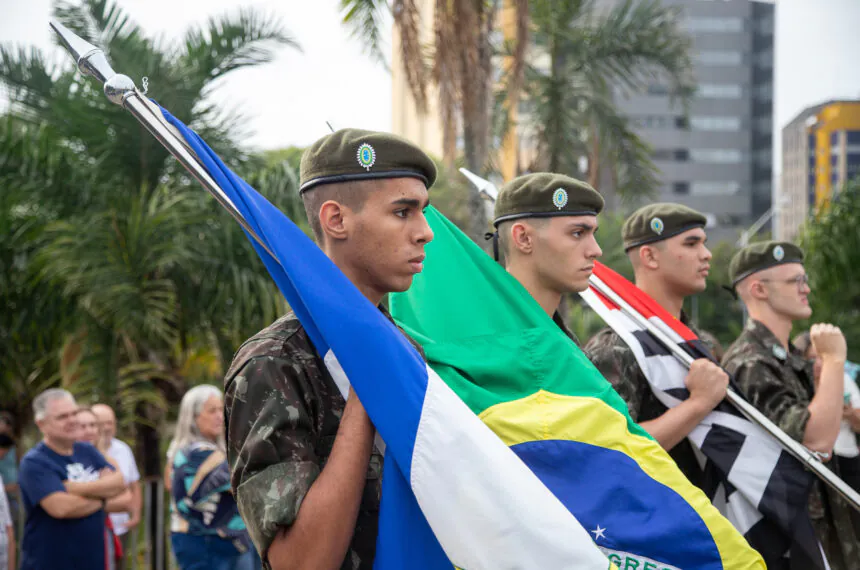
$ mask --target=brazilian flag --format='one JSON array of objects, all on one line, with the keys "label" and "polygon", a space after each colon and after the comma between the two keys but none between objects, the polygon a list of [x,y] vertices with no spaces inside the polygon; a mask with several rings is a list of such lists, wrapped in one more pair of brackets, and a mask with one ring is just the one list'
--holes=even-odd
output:
[{"label": "brazilian flag", "polygon": [[428,363],[485,424],[498,435],[572,513],[597,544],[621,570],[702,570],[766,568],[760,556],[710,503],[705,495],[685,478],[668,454],[629,417],[625,403],[574,343],[552,321],[528,292],[513,278],[432,206],[426,213],[436,238],[427,246],[425,266],[408,291],[390,296],[391,315],[424,347]]}]

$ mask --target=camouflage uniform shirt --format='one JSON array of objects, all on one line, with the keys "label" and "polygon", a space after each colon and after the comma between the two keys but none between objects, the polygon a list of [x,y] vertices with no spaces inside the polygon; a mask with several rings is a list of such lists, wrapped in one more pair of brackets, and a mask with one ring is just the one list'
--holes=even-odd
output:
[{"label": "camouflage uniform shirt", "polygon": [[[627,404],[630,416],[635,422],[640,423],[656,419],[668,411],[667,407],[657,399],[644,373],[641,369],[632,350],[610,327],[601,331],[589,340],[584,349],[585,354],[611,384]],[[700,488],[704,485],[704,474],[689,440],[685,438],[668,452],[690,482]],[[689,326],[686,316],[682,314],[681,321]]]},{"label": "camouflage uniform shirt", "polygon": [[[766,326],[750,318],[741,335],[726,352],[722,365],[735,379],[739,388],[748,401],[793,439],[802,442],[809,417],[808,406],[814,395],[813,364],[791,345],[787,350]],[[850,516],[850,506],[816,479],[809,497],[809,514],[833,570],[847,569],[860,570],[860,544]],[[838,466],[834,460],[826,465],[838,473]]]},{"label": "camouflage uniform shirt", "polygon": [[[303,499],[323,468],[331,452],[345,405],[345,401],[296,316],[291,312],[244,343],[237,352],[225,379],[225,412],[228,458],[231,470],[231,486],[250,535],[261,556],[265,554],[279,530],[294,523]],[[377,535],[383,456],[374,448],[370,461],[354,534],[342,570],[372,569]]]}]

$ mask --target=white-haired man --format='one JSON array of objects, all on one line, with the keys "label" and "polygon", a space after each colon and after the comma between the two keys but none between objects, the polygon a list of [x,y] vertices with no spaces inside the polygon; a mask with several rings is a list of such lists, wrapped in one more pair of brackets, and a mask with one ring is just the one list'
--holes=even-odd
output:
[{"label": "white-haired man", "polygon": [[126,488],[122,474],[113,470],[105,459],[92,445],[75,441],[78,435],[77,403],[69,392],[59,389],[49,389],[35,398],[33,405],[35,419],[44,439],[28,452],[21,461],[19,483],[27,518],[22,540],[21,557],[21,570],[50,570],[58,568],[73,568],[83,570],[102,570],[105,566],[105,510],[108,506],[108,500],[120,494]]}]

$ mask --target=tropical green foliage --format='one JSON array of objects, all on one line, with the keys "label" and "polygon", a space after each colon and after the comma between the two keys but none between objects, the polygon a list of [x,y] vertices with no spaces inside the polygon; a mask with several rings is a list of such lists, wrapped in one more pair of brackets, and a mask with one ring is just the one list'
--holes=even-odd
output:
[{"label": "tropical green foliage", "polygon": [[813,322],[832,322],[842,329],[848,341],[849,360],[860,362],[860,230],[860,179],[855,178],[833,200],[829,206],[807,223],[802,234],[801,243],[805,251],[805,266],[810,278],[812,293],[810,298],[813,309]]},{"label": "tropical green foliage", "polygon": [[[492,88],[495,70],[493,56],[498,54],[500,47],[493,39],[503,3],[469,0],[436,1],[433,5],[432,21],[425,21],[424,3],[413,0],[393,0],[390,4],[385,0],[340,0],[344,24],[363,44],[372,57],[382,61],[380,24],[389,12],[393,16],[400,68],[418,109],[427,110],[428,87],[433,86],[437,99],[438,118],[443,134],[443,157],[448,167],[454,166],[460,152],[467,168],[480,175],[485,175],[491,166]],[[466,233],[480,243],[488,225],[484,202],[479,193],[472,187],[465,187],[464,201],[468,210]],[[511,67],[513,77],[520,78],[527,31],[527,0],[511,0],[509,7],[513,10],[516,30],[512,51],[515,55]],[[510,87],[514,92],[519,81],[513,80]],[[423,30],[431,30],[431,42]]]},{"label": "tropical green foliage", "polygon": [[[404,0],[340,0],[345,23],[375,58],[383,59],[378,25],[386,11],[391,10],[399,48],[397,56],[419,110],[425,107],[427,86],[432,83],[438,96],[438,119],[443,130],[446,164],[452,165],[457,151],[454,141],[460,138],[465,166],[480,175],[501,167],[492,159],[512,128],[520,134],[524,163],[516,165],[519,172],[547,170],[586,178],[597,188],[602,175],[611,177],[614,189],[625,200],[651,195],[660,184],[649,146],[640,138],[617,109],[616,99],[656,83],[664,85],[686,105],[694,90],[689,39],[678,27],[679,8],[664,6],[660,0],[622,0],[612,6],[592,0],[515,0],[508,2],[474,2],[470,0],[434,3],[433,23],[423,23],[420,3]],[[479,195],[472,188],[466,192],[470,221],[467,233],[477,240],[486,224]],[[487,105],[491,97],[487,86],[497,81],[496,105]],[[419,33],[422,28],[433,28],[430,41]],[[500,81],[494,69],[503,71]],[[488,33],[495,25],[497,33]]]},{"label": "tropical green foliage", "polygon": [[[636,133],[617,109],[616,99],[628,93],[642,90],[650,83],[664,83],[686,103],[693,91],[689,39],[678,27],[678,8],[665,8],[659,0],[625,0],[603,14],[598,3],[580,0],[531,0],[530,5],[532,48],[525,67],[520,118],[526,134],[525,146],[536,149],[534,158],[524,170],[545,170],[586,177],[598,188],[601,165],[608,170],[620,195],[627,198],[647,196],[658,188],[658,172],[650,156],[651,148]],[[586,158],[586,171],[580,166]]]},{"label": "tropical green foliage", "polygon": [[[96,82],[77,73],[71,63],[55,66],[39,51],[0,47],[0,79],[12,101],[0,135],[0,255],[14,270],[0,277],[3,312],[14,316],[0,325],[3,402],[14,400],[22,420],[27,417],[30,398],[48,384],[60,382],[87,400],[97,399],[115,405],[122,423],[159,421],[166,401],[175,401],[192,382],[221,382],[219,377],[239,343],[285,310],[284,302],[238,225],[189,178],[130,114],[107,101]],[[179,43],[150,39],[118,6],[106,0],[85,0],[81,5],[56,4],[54,17],[83,37],[105,48],[113,67],[138,81],[147,76],[151,96],[207,139],[216,151],[282,210],[305,225],[294,172],[288,164],[248,156],[238,144],[240,117],[224,113],[207,98],[220,79],[233,70],[269,62],[276,48],[295,45],[278,22],[250,10],[214,19],[188,31]]]}]

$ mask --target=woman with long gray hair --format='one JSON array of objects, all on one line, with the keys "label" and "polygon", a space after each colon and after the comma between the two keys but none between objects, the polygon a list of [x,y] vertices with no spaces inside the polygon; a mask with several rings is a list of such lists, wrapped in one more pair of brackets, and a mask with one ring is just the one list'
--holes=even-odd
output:
[{"label": "woman with long gray hair", "polygon": [[168,450],[168,462],[171,467],[171,542],[176,559],[182,570],[249,570],[259,567],[259,561],[230,490],[230,471],[226,460],[222,392],[212,385],[199,385],[188,391],[182,399],[174,436]]}]

